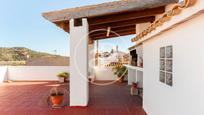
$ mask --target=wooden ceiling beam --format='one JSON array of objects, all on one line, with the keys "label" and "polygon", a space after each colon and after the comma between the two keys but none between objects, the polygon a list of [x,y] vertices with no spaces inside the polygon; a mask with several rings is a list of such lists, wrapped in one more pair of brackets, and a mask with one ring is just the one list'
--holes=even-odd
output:
[{"label": "wooden ceiling beam", "polygon": [[[126,31],[124,32],[129,31],[133,31],[134,30],[136,32],[135,28],[136,30],[136,25],[132,25],[128,26],[122,27],[112,29],[111,27],[111,32],[109,33],[114,34],[120,34],[118,33],[123,32]],[[103,30],[101,31],[97,31],[90,34],[90,36],[98,36],[103,35],[107,33],[107,30]]]},{"label": "wooden ceiling beam", "polygon": [[128,20],[116,22],[107,23],[105,24],[93,25],[89,27],[90,32],[91,31],[101,29],[107,29],[109,27],[113,28],[111,29],[115,28],[129,26],[130,25],[134,25],[140,23],[151,22],[155,21],[155,16],[150,16],[148,17],[140,18]]},{"label": "wooden ceiling beam", "polygon": [[88,23],[91,25],[96,25],[108,23],[121,21],[133,19],[147,17],[152,16],[156,16],[154,15],[160,14],[165,12],[165,7],[163,6],[164,7],[160,7],[149,9],[147,9],[139,11],[132,11],[124,12],[116,14],[102,16],[96,17],[88,18]]},{"label": "wooden ceiling beam", "polygon": [[[109,34],[111,35],[107,37],[105,33],[104,35],[92,36],[89,37],[93,40],[97,40],[109,38],[120,37],[114,34]],[[126,31],[118,33],[120,36],[124,36],[128,35],[135,34],[135,30],[130,30],[132,31],[128,30],[130,31]]]},{"label": "wooden ceiling beam", "polygon": [[[157,8],[147,9],[139,11],[133,11],[125,12],[109,15],[101,16],[93,18],[88,18],[89,23],[90,27],[90,31],[98,29],[104,29],[108,27],[115,28],[122,27],[134,24],[140,23],[151,22],[155,20],[155,15],[158,14],[163,13],[165,11],[165,7],[159,7]],[[59,22],[55,22],[55,24],[64,30],[64,31],[69,32],[69,21],[61,21]]]}]

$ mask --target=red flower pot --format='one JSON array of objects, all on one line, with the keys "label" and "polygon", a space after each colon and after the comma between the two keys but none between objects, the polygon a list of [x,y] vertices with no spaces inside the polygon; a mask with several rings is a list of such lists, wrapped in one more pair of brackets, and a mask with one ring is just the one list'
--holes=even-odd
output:
[{"label": "red flower pot", "polygon": [[62,95],[58,96],[51,96],[51,101],[54,107],[55,106],[60,106],[62,104],[64,96]]}]

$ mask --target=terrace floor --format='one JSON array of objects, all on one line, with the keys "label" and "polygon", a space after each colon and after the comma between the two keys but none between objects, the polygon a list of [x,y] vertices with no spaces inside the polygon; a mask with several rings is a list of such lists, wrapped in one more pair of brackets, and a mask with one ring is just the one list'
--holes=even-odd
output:
[{"label": "terrace floor", "polygon": [[[12,83],[6,83],[0,84],[0,114],[3,115],[18,115],[16,114],[25,115],[117,115],[146,115],[143,109],[142,108],[142,101],[139,97],[130,95],[129,90],[130,89],[125,83],[121,84],[116,83],[116,84],[108,86],[102,86],[90,85],[90,98],[89,105],[88,107],[80,108],[71,108],[67,106],[63,108],[59,109],[53,109],[47,105],[47,97],[49,93],[49,89],[50,89],[58,84],[55,82],[14,82]],[[60,86],[66,88],[68,87],[65,83],[64,85]],[[68,102],[68,100],[65,101]]]}]

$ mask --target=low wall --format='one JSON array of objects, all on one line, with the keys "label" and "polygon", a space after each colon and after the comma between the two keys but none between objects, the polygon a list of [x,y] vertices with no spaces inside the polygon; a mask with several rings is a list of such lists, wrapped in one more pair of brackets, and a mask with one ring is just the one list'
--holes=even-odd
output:
[{"label": "low wall", "polygon": [[[10,80],[15,81],[54,81],[58,80],[57,74],[61,72],[69,72],[69,67],[65,66],[7,66],[1,66],[0,69],[0,83],[4,81]],[[94,68],[94,72],[95,74],[96,80],[116,80],[118,77],[115,75],[114,74],[111,68],[100,67],[98,68]]]},{"label": "low wall", "polygon": [[7,80],[8,75],[8,71],[6,70],[8,70],[6,66],[1,66],[0,69],[0,83],[2,83]]},{"label": "low wall", "polygon": [[[69,72],[69,67],[65,66],[9,66],[7,67],[0,67],[0,78],[4,80],[3,81],[7,80],[20,81],[53,81],[58,80],[57,76],[56,75],[61,72]],[[5,69],[6,68],[8,69]]]},{"label": "low wall", "polygon": [[95,68],[94,72],[95,72],[96,81],[97,80],[115,80],[119,78],[115,75],[114,74],[112,70],[112,68],[101,67]]}]

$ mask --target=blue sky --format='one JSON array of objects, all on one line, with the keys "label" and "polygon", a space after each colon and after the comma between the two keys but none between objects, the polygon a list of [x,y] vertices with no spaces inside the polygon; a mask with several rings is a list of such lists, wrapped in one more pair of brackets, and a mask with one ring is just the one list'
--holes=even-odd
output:
[{"label": "blue sky", "polygon": [[[44,19],[41,15],[44,12],[56,10],[81,6],[100,3],[111,1],[114,0],[0,0],[0,47],[17,47],[15,46],[25,47],[42,52],[55,53],[52,51],[57,50],[57,54],[68,56],[69,54],[69,34],[60,29],[53,24]],[[127,51],[127,47],[128,47],[134,44],[130,42],[130,36],[122,37],[118,39],[103,40],[98,43],[103,44],[110,44],[119,45],[119,48],[124,51]],[[106,50],[102,45],[101,48],[102,50]],[[124,45],[124,41],[125,43],[127,45]],[[111,49],[106,49],[109,50]]]}]

